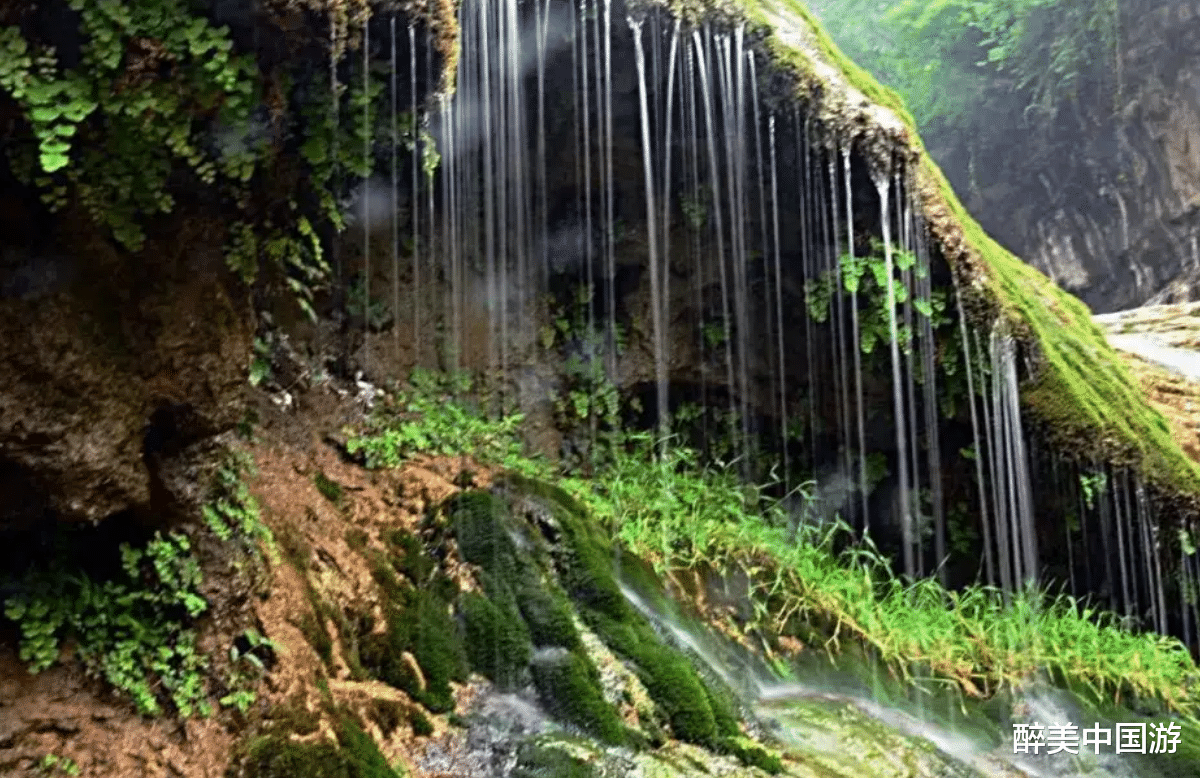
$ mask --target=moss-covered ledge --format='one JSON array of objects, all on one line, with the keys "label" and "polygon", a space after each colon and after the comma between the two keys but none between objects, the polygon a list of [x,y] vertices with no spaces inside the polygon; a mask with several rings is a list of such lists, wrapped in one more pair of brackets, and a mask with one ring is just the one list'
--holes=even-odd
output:
[{"label": "moss-covered ledge", "polygon": [[846,57],[824,31],[815,17],[799,0],[650,0],[635,7],[661,7],[687,22],[714,21],[746,24],[746,39],[789,79],[790,99],[801,101],[829,140],[850,143],[884,169],[903,164],[911,173],[934,244],[954,271],[967,317],[978,326],[988,327],[1001,319],[1020,343],[1033,368],[1021,388],[1027,417],[1057,451],[1087,464],[1105,463],[1134,470],[1149,487],[1156,504],[1182,518],[1200,518],[1200,467],[1181,450],[1163,416],[1148,403],[1145,393],[1093,322],[1088,308],[1037,270],[1021,261],[988,236],[962,205],[943,174],[925,150],[913,120],[900,97]]}]

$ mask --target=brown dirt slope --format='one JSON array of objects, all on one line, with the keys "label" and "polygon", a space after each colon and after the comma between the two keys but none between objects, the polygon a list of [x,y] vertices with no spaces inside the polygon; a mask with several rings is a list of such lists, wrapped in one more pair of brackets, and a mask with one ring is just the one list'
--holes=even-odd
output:
[{"label": "brown dirt slope", "polygon": [[[309,741],[335,737],[336,709],[347,710],[378,743],[390,764],[403,763],[414,778],[435,773],[422,769],[422,755],[429,746],[439,752],[443,771],[456,734],[445,718],[424,713],[433,727],[432,735],[415,735],[409,719],[420,708],[402,692],[376,681],[354,680],[339,642],[337,619],[318,613],[313,602],[335,603],[341,613],[374,614],[377,625],[383,623],[379,593],[360,547],[382,546],[381,533],[398,526],[412,530],[430,505],[459,490],[455,483],[463,467],[471,468],[475,485],[487,485],[487,470],[467,461],[419,460],[400,470],[376,474],[347,463],[314,430],[333,431],[361,413],[356,403],[322,387],[298,399],[296,413],[285,413],[261,397],[256,441],[250,446],[259,470],[250,485],[279,544],[280,560],[272,567],[265,593],[248,603],[259,630],[278,644],[277,660],[257,689],[257,699],[244,716],[228,709],[211,718],[183,722],[140,718],[126,702],[106,696],[98,682],[88,678],[66,652],[58,665],[36,676],[27,673],[15,654],[16,635],[0,635],[0,775],[45,776],[39,765],[47,755],[70,758],[87,777],[144,776],[180,778],[222,778],[243,734],[279,725]],[[226,652],[234,634],[229,627],[210,624],[202,630],[202,642],[215,657]],[[313,626],[319,618],[333,641],[330,662],[324,662],[312,645]],[[317,487],[318,475],[340,487],[341,497],[333,501]],[[452,575],[471,588],[470,574],[449,559]],[[466,687],[455,689],[460,711],[474,692]]]}]

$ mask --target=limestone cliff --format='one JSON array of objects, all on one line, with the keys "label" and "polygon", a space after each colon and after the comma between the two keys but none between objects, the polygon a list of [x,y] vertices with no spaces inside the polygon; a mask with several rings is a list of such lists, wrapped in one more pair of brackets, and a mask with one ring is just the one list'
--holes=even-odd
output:
[{"label": "limestone cliff", "polygon": [[1113,311],[1155,300],[1162,302],[1191,300],[1200,261],[1200,97],[1200,26],[1200,4],[1186,0],[1122,3],[1118,91],[1107,100],[1079,104],[1076,110],[1060,112],[1053,121],[1015,117],[1000,141],[959,137],[938,139],[935,152],[965,202],[991,235],[1098,311]]}]

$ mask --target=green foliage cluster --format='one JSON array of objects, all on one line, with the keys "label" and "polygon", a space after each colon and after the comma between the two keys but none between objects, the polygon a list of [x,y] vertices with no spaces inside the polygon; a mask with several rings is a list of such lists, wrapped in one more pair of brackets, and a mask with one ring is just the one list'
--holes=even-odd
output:
[{"label": "green foliage cluster", "polygon": [[[725,739],[739,735],[736,716],[722,697],[711,693],[691,662],[685,655],[663,643],[647,620],[630,606],[617,581],[612,544],[588,518],[583,506],[561,489],[526,477],[509,474],[508,481],[514,490],[539,497],[543,505],[553,511],[558,539],[555,562],[560,581],[585,622],[613,651],[632,663],[651,697],[667,718],[673,735],[680,740],[719,749]],[[568,666],[555,665],[560,674],[570,672]]]},{"label": "green foliage cluster", "polygon": [[[533,681],[546,708],[559,719],[574,724],[606,743],[624,744],[627,734],[614,710],[603,697],[596,668],[583,651],[566,596],[542,579],[541,567],[528,551],[519,548],[515,539],[521,532],[503,499],[489,492],[473,491],[457,495],[442,507],[464,560],[479,567],[483,595],[469,596],[462,602],[467,644],[473,667],[503,688],[516,688],[531,669]],[[530,666],[535,646],[543,650]]]},{"label": "green foliage cluster", "polygon": [[777,33],[793,25],[811,30],[819,55],[872,102],[892,111],[908,130],[909,143],[922,159],[912,174],[916,189],[944,202],[953,220],[961,229],[972,256],[959,260],[972,265],[982,274],[987,298],[998,302],[1003,316],[1018,332],[1022,341],[1039,356],[1036,377],[1022,389],[1027,408],[1048,434],[1049,442],[1061,451],[1071,451],[1092,461],[1117,461],[1131,466],[1151,485],[1168,495],[1200,494],[1200,469],[1180,449],[1161,414],[1148,406],[1145,395],[1096,325],[1085,305],[995,242],[966,210],[940,169],[928,158],[913,118],[901,97],[847,57],[805,5],[797,0],[739,0],[737,13],[745,15],[753,30],[763,35],[763,46],[775,65],[797,77],[797,92],[801,97],[824,79],[812,67],[809,56]]},{"label": "green foliage cluster", "polygon": [[[859,315],[859,346],[863,354],[872,354],[877,344],[890,342],[890,330],[887,291],[891,285],[897,307],[909,302],[917,313],[930,320],[935,329],[951,323],[947,315],[947,293],[943,290],[934,290],[929,297],[915,297],[905,280],[907,274],[918,280],[928,278],[929,269],[910,252],[897,247],[892,249],[893,275],[889,278],[882,242],[874,241],[871,254],[857,257],[846,254],[840,258],[841,280],[839,285],[834,272],[828,271],[806,283],[805,295],[809,316],[819,324],[829,320],[834,295],[840,293],[846,296],[861,296]],[[899,345],[905,353],[911,351],[914,333],[907,323],[901,320],[898,324]]]},{"label": "green foliage cluster", "polygon": [[[1010,595],[980,585],[949,592],[934,579],[903,580],[871,546],[853,543],[844,524],[801,528],[798,539],[788,533],[788,511],[769,489],[747,484],[730,469],[703,466],[699,454],[683,446],[655,447],[649,436],[627,433],[610,462],[586,480],[558,472],[559,486],[511,472],[497,483],[497,494],[468,491],[443,506],[464,559],[479,568],[483,593],[459,600],[468,661],[503,684],[519,679],[532,645],[551,648],[527,664],[547,699],[560,700],[567,690],[587,704],[555,713],[596,733],[606,731],[598,698],[579,690],[595,688],[589,667],[568,657],[574,653],[569,616],[547,586],[529,586],[527,577],[536,568],[522,552],[543,542],[518,532],[502,494],[519,494],[541,506],[536,523],[549,548],[560,584],[586,625],[636,670],[676,737],[725,751],[771,771],[775,755],[738,741],[736,712],[706,684],[685,656],[669,649],[625,599],[614,572],[614,559],[646,559],[660,573],[703,568],[745,577],[754,611],[737,629],[765,636],[792,635],[824,647],[833,658],[847,640],[866,647],[908,683],[929,675],[953,682],[969,696],[987,697],[1047,670],[1057,681],[1100,699],[1137,698],[1192,715],[1198,710],[1194,690],[1200,674],[1185,648],[1172,638],[1127,632],[1115,618],[1068,597],[1032,590]],[[473,644],[480,638],[497,640],[513,658],[510,662]],[[517,467],[529,475],[556,477],[549,465],[526,461]],[[540,616],[528,594],[536,589],[552,593]],[[615,553],[612,539],[632,556]],[[620,563],[626,576],[638,566]]]},{"label": "green foliage cluster", "polygon": [[[36,188],[54,211],[77,202],[124,247],[136,252],[144,246],[146,221],[174,210],[177,192],[208,189],[235,207],[227,220],[226,257],[228,266],[250,285],[270,268],[312,318],[316,296],[327,284],[331,270],[323,254],[320,232],[327,224],[336,233],[347,226],[341,203],[348,189],[375,169],[375,138],[394,138],[400,151],[418,151],[421,170],[430,178],[441,162],[432,134],[409,111],[393,118],[386,108],[385,78],[357,62],[349,69],[359,71],[344,83],[299,64],[285,64],[264,75],[252,54],[237,53],[228,28],[216,26],[186,0],[68,0],[79,19],[80,58],[61,54],[46,42],[25,37],[18,25],[0,27],[0,95],[13,99],[28,128],[6,147],[9,167],[22,182]],[[280,145],[290,133],[300,140],[299,166],[280,165]],[[280,180],[292,180],[291,190],[309,193],[301,202],[274,193]],[[344,39],[333,55],[336,64],[345,53]],[[259,110],[265,96],[270,116]]]},{"label": "green foliage cluster", "polygon": [[254,629],[249,629],[243,632],[241,640],[245,642],[246,648],[242,649],[237,641],[229,648],[229,657],[231,672],[227,682],[227,693],[220,698],[219,703],[224,707],[234,707],[244,715],[258,697],[254,687],[266,671],[265,660],[270,659],[280,646]]},{"label": "green foliage cluster", "polygon": [[19,625],[22,634],[20,656],[32,672],[40,672],[58,660],[61,643],[70,635],[78,642],[78,654],[87,668],[130,696],[141,714],[161,714],[163,692],[182,716],[209,712],[202,675],[207,660],[197,651],[193,620],[207,610],[208,604],[200,593],[201,571],[186,534],[158,534],[143,548],[121,544],[121,574],[99,582],[56,559],[45,569],[31,569],[20,582],[22,591],[5,602],[5,615]]},{"label": "green foliage cluster", "polygon": [[[1087,100],[1112,103],[1120,88],[1120,56],[1117,50],[1122,20],[1118,0],[1065,3],[1048,0],[901,0],[818,0],[814,5],[829,30],[853,59],[865,65],[902,94],[922,128],[931,133],[974,130],[986,135],[1011,125],[1011,115],[1051,119],[1072,103]],[[998,128],[995,121],[1002,116],[1005,120]]]},{"label": "green foliage cluster", "polygon": [[69,776],[76,776],[80,775],[80,769],[77,763],[71,758],[57,755],[51,753],[44,756],[37,764],[37,771],[39,775],[50,776],[61,774]]},{"label": "green foliage cluster", "polygon": [[562,749],[536,739],[531,739],[522,743],[517,749],[517,763],[511,774],[513,778],[600,778],[602,773],[594,764],[574,756]]},{"label": "green foliage cluster", "polygon": [[239,549],[255,558],[260,554],[260,545],[265,546],[274,562],[277,552],[273,534],[268,526],[262,521],[257,501],[250,493],[244,477],[254,473],[254,463],[249,454],[241,449],[232,449],[217,468],[210,501],[202,507],[202,516],[207,526],[221,542],[236,544]]},{"label": "green foliage cluster", "polygon": [[[562,384],[553,401],[557,426],[567,434],[582,434],[585,430],[590,438],[600,437],[611,446],[619,435],[622,397],[606,372],[607,356],[617,357],[626,349],[626,333],[619,322],[611,323],[614,354],[610,354],[609,334],[601,323],[595,320],[594,305],[595,287],[591,284],[579,284],[565,305],[550,300],[550,324],[542,328],[540,337],[543,348],[557,351],[564,357],[561,368]],[[585,455],[591,460],[604,456],[604,451],[588,450]],[[632,410],[639,410],[634,399]]]},{"label": "green foliage cluster", "polygon": [[664,571],[702,567],[749,576],[754,615],[743,628],[822,641],[832,658],[843,640],[854,640],[870,648],[904,680],[912,683],[916,666],[957,683],[970,696],[990,696],[1001,688],[1018,685],[1046,670],[1058,681],[1100,699],[1138,697],[1193,716],[1200,708],[1194,689],[1200,673],[1187,650],[1178,640],[1155,634],[1134,634],[1122,628],[1117,618],[1064,595],[1053,597],[1045,590],[1030,590],[1007,596],[994,588],[974,585],[960,591],[946,590],[936,579],[906,580],[892,573],[889,562],[870,547],[845,542],[853,531],[840,522],[824,529],[803,526],[797,541],[789,537],[783,506],[771,499],[746,500],[746,486],[730,472],[696,466],[696,454],[674,447],[656,461],[648,438],[639,449],[623,454],[601,480],[600,490],[582,493],[598,514],[609,518],[611,530],[625,548]]},{"label": "green foliage cluster", "polygon": [[[251,58],[235,55],[227,29],[213,27],[204,18],[193,16],[185,0],[155,0],[133,3],[110,0],[70,0],[68,5],[79,14],[82,54],[77,67],[63,68],[52,48],[27,41],[16,26],[0,29],[0,88],[16,100],[33,130],[36,147],[14,146],[10,163],[28,184],[35,184],[52,207],[62,207],[71,191],[98,222],[107,226],[118,241],[132,249],[140,249],[145,237],[141,219],[170,211],[175,202],[166,185],[177,161],[183,162],[203,184],[212,184],[221,176],[228,182],[245,183],[254,174],[260,147],[250,128],[250,114],[255,101],[257,70]],[[201,134],[214,121],[231,137],[213,151]]]},{"label": "green foliage cluster", "polygon": [[[189,536],[181,532],[157,533],[144,545],[121,543],[119,569],[113,575],[91,574],[71,560],[70,537],[61,533],[55,555],[44,565],[32,565],[14,581],[16,593],[5,600],[4,616],[16,623],[21,631],[20,657],[34,674],[48,668],[59,659],[61,647],[69,638],[76,646],[76,653],[87,669],[130,697],[140,714],[159,715],[168,701],[181,716],[210,713],[205,676],[209,660],[197,650],[196,620],[210,607],[201,592],[202,573]],[[203,508],[207,526],[218,538],[243,553],[271,535],[259,518],[257,506],[240,478],[246,460],[234,454],[218,471],[211,503]],[[229,684],[234,696],[220,702],[244,708],[253,698],[241,668],[237,668]],[[232,658],[255,664],[254,650],[268,645],[264,638]]]},{"label": "green foliage cluster", "polygon": [[515,433],[524,418],[518,414],[508,415],[496,420],[488,419],[470,397],[471,380],[468,374],[445,376],[427,370],[415,369],[408,380],[409,388],[395,392],[372,416],[362,432],[352,432],[346,445],[350,453],[363,455],[369,468],[394,467],[416,453],[450,456],[469,455],[482,461],[505,462],[520,456],[521,445]]}]

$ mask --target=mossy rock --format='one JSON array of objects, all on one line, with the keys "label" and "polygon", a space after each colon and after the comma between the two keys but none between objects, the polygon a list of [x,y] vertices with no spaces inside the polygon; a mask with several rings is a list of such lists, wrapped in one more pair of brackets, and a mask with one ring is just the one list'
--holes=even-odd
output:
[{"label": "mossy rock", "polygon": [[385,539],[394,552],[391,558],[391,564],[396,571],[415,582],[422,582],[432,578],[437,569],[435,561],[429,556],[420,538],[409,532],[399,529],[392,529],[384,534]]},{"label": "mossy rock", "polygon": [[[370,634],[370,630],[360,628],[358,655],[364,669],[373,677],[408,693],[433,712],[446,712],[453,709],[453,699],[449,685],[451,681],[466,681],[467,660],[457,626],[449,611],[449,605],[436,588],[419,588],[402,582],[389,565],[377,559],[372,564],[372,573],[385,592],[387,628],[384,634]],[[420,669],[420,677],[404,656],[411,653]]]},{"label": "mossy rock", "polygon": [[582,645],[573,618],[570,602],[556,589],[549,588],[533,575],[522,576],[517,594],[518,605],[529,631],[533,645],[539,647],[558,646],[572,651]]},{"label": "mossy rock", "polygon": [[508,488],[540,497],[552,511],[561,535],[558,553],[559,573],[568,594],[578,607],[582,618],[613,651],[632,663],[651,697],[667,717],[673,734],[678,739],[704,746],[715,746],[719,735],[737,735],[736,719],[730,706],[718,703],[720,715],[714,714],[712,695],[687,658],[680,652],[664,644],[647,621],[629,605],[616,579],[614,550],[590,521],[582,506],[559,488],[519,476],[506,476],[505,482]]},{"label": "mossy rock", "polygon": [[535,543],[526,536],[520,547],[514,537],[521,537],[524,529],[513,519],[507,503],[497,494],[472,490],[451,498],[444,507],[464,560],[481,568],[487,573],[482,582],[488,597],[502,607],[502,601],[513,597],[527,626],[530,638],[535,646],[560,646],[571,650],[579,645],[579,637],[573,622],[569,601],[551,584],[543,580],[541,570],[546,564],[535,555]]},{"label": "mossy rock", "polygon": [[464,624],[466,653],[473,669],[488,678],[501,689],[512,689],[520,685],[532,654],[529,631],[510,594],[504,599],[489,598],[477,593],[468,593],[462,598],[461,608]]},{"label": "mossy rock", "polygon": [[328,742],[312,743],[298,743],[283,735],[260,736],[250,741],[245,750],[245,755],[226,771],[227,778],[400,778],[399,774],[390,767],[375,743],[354,721],[345,716],[340,723],[337,745]]},{"label": "mossy rock", "polygon": [[525,742],[518,748],[517,763],[510,775],[514,778],[600,778],[601,772],[596,766],[557,747],[535,740]]},{"label": "mossy rock", "polygon": [[323,472],[317,472],[313,477],[314,484],[318,491],[331,503],[340,509],[343,504],[343,499],[344,495],[343,488],[340,484],[327,477]]},{"label": "mossy rock", "polygon": [[589,660],[578,653],[559,649],[546,649],[538,654],[531,665],[534,680],[543,706],[556,719],[576,726],[604,743],[623,746],[628,740],[626,730],[613,707],[604,699],[598,672]]}]

